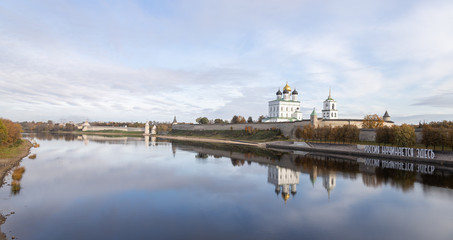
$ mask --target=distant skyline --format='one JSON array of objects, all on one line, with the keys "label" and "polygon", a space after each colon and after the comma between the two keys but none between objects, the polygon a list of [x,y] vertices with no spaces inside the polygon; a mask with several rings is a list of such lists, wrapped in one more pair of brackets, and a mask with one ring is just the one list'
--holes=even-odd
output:
[{"label": "distant skyline", "polygon": [[368,114],[383,115],[386,109],[396,123],[415,123],[453,119],[453,1],[307,1],[283,0],[241,1],[237,0],[113,1],[0,1],[0,116],[15,121],[136,121],[143,122],[147,120],[172,121],[175,115],[180,122],[193,122],[201,116],[231,120],[234,115],[251,116],[255,119],[268,113],[268,103],[287,82],[299,92],[304,119],[308,119],[314,106],[320,112],[331,87],[333,98],[337,101],[340,118],[362,118]]}]

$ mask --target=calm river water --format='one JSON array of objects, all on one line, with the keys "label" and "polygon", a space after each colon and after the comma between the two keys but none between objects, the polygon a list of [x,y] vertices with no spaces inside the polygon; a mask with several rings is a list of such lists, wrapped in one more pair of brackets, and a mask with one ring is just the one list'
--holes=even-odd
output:
[{"label": "calm river water", "polygon": [[10,240],[13,236],[19,239],[374,239],[453,239],[453,179],[451,171],[441,166],[427,166],[414,163],[410,164],[379,159],[363,159],[317,155],[302,153],[283,153],[243,147],[194,143],[170,142],[158,142],[141,138],[108,138],[96,136],[84,136],[28,135],[42,146],[31,150],[38,155],[36,159],[25,158],[20,165],[26,168],[18,190],[12,189],[10,175],[0,189],[0,211],[7,219],[0,229]]}]

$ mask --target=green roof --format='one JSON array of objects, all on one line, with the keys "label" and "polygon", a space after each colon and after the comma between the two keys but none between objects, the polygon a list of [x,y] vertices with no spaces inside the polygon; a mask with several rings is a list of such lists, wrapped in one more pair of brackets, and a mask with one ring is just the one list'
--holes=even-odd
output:
[{"label": "green roof", "polygon": [[311,116],[317,115],[315,108],[314,108],[311,114]]}]

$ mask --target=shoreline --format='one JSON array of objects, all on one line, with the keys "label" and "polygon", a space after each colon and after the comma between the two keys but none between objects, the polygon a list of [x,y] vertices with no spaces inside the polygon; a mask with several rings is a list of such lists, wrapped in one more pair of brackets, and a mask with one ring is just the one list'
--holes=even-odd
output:
[{"label": "shoreline", "polygon": [[44,133],[53,134],[63,134],[82,135],[93,135],[120,136],[125,136],[136,137],[143,136],[143,133],[141,132],[103,132],[87,131],[83,132],[77,131],[61,131],[53,132],[47,131],[45,132],[23,132],[26,134],[40,134]]},{"label": "shoreline", "polygon": [[0,158],[0,179],[1,177],[0,188],[5,183],[4,179],[8,172],[15,167],[18,166],[22,159],[29,155],[31,149],[33,145],[30,141],[26,139],[22,139],[23,143],[18,147],[17,154],[14,156],[6,158]]},{"label": "shoreline", "polygon": [[367,153],[359,150],[357,144],[340,144],[318,143],[295,142],[299,144],[294,144],[294,142],[288,141],[265,142],[261,143],[222,139],[215,139],[196,137],[174,136],[162,136],[158,135],[157,138],[166,139],[170,139],[186,141],[192,141],[203,142],[245,145],[281,151],[289,150],[292,151],[298,151],[313,152],[329,154],[336,154],[350,156],[369,158],[381,158],[406,161],[415,161],[421,163],[433,163],[453,167],[453,153],[442,153],[436,152],[436,159],[426,159],[411,157],[398,156]]},{"label": "shoreline", "polygon": [[260,143],[251,142],[234,140],[222,139],[216,139],[196,137],[176,136],[160,135],[156,135],[157,138],[166,139],[180,140],[187,141],[207,142],[212,143],[222,143],[229,144],[244,145],[257,147],[262,148],[266,148],[266,142]]},{"label": "shoreline", "polygon": [[276,143],[270,143],[266,144],[267,148],[275,149],[299,151],[314,152],[318,152],[332,154],[338,154],[350,156],[369,158],[400,160],[405,161],[410,161],[422,163],[433,163],[442,165],[447,166],[453,166],[453,153],[436,153],[436,158],[432,159],[401,156],[380,154],[373,153],[369,153],[362,151],[358,148],[358,144],[339,144],[317,143],[311,143],[302,145],[287,143],[278,142]]}]

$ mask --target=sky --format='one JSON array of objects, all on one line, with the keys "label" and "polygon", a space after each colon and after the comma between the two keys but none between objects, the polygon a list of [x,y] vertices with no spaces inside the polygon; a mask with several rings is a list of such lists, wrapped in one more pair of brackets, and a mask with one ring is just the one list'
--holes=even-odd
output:
[{"label": "sky", "polygon": [[181,122],[193,122],[201,116],[231,120],[233,115],[251,116],[255,119],[268,113],[268,101],[275,99],[275,92],[287,83],[298,91],[304,119],[308,119],[314,107],[320,112],[331,87],[333,97],[337,102],[339,117],[360,119],[369,114],[383,115],[386,109],[396,123],[415,123],[453,119],[453,1],[397,1],[377,0],[363,1],[229,0],[119,1],[111,0],[43,1],[2,0],[0,4],[0,116],[15,121],[140,121],[172,121],[174,116]]}]

